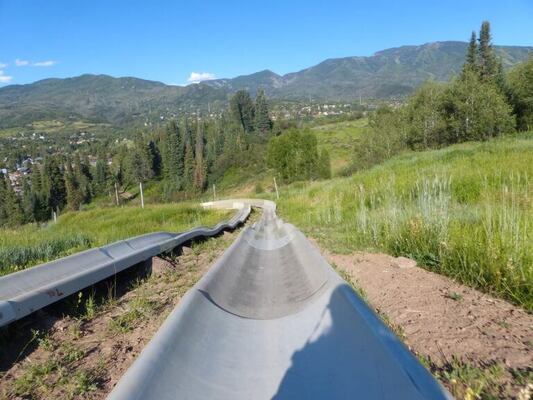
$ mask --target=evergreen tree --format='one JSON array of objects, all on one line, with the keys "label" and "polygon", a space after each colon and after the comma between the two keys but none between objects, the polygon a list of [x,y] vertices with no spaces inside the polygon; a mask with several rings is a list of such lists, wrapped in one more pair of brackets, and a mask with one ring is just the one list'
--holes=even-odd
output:
[{"label": "evergreen tree", "polygon": [[259,89],[256,96],[255,111],[255,131],[264,136],[268,135],[271,131],[272,127],[272,122],[270,118],[267,100],[263,89]]},{"label": "evergreen tree", "polygon": [[183,178],[183,152],[184,146],[178,125],[175,120],[171,120],[167,126],[164,139],[163,164],[163,177],[170,183],[174,190],[179,190],[181,186],[181,182]]},{"label": "evergreen tree", "polygon": [[204,125],[202,121],[198,118],[197,125],[197,129],[195,149],[195,160],[194,181],[194,185],[195,189],[201,191],[205,188],[206,180],[206,167],[204,159]]},{"label": "evergreen tree", "polygon": [[147,146],[147,156],[150,168],[153,176],[158,177],[161,175],[162,163],[161,159],[161,155],[159,150],[156,144],[153,140],[150,140]]},{"label": "evergreen tree", "polygon": [[230,100],[230,109],[233,117],[236,122],[241,126],[244,133],[251,133],[253,129],[254,115],[254,105],[250,97],[249,93],[245,90],[239,90],[234,94]]},{"label": "evergreen tree", "polygon": [[41,169],[39,165],[34,165],[31,174],[31,187],[33,192],[41,192],[43,189],[43,185],[42,178]]},{"label": "evergreen tree", "polygon": [[15,227],[21,225],[24,221],[23,211],[21,205],[20,199],[9,182],[8,181],[5,187],[4,199],[3,200],[6,225],[10,227]]},{"label": "evergreen tree", "polygon": [[7,222],[6,199],[7,187],[8,184],[7,179],[3,174],[4,173],[0,172],[0,226],[4,226],[8,223]]},{"label": "evergreen tree", "polygon": [[185,142],[184,172],[183,181],[183,188],[187,190],[193,186],[195,167],[194,150],[191,142],[191,138],[187,129],[186,133]]},{"label": "evergreen tree", "polygon": [[100,158],[99,158],[96,163],[94,183],[95,183],[95,189],[96,193],[100,194],[104,194],[108,191],[109,187],[110,173],[109,167],[106,161]]},{"label": "evergreen tree", "polygon": [[78,190],[81,195],[81,203],[86,204],[90,202],[93,196],[93,190],[92,183],[93,179],[92,175],[90,171],[90,164],[87,158],[81,158],[79,154],[76,154],[74,161],[74,166],[73,173],[75,176],[74,178],[77,182]]},{"label": "evergreen tree", "polygon": [[478,67],[478,57],[477,55],[478,51],[477,40],[475,31],[472,31],[471,38],[469,44],[465,62],[463,66],[463,71],[468,70],[473,71],[477,71]]},{"label": "evergreen tree", "polygon": [[479,72],[481,77],[484,82],[495,81],[501,68],[498,64],[501,62],[496,58],[491,41],[492,40],[490,32],[490,24],[488,21],[484,21],[481,27],[479,39],[479,55],[478,59],[479,65]]},{"label": "evergreen tree", "polygon": [[46,180],[46,185],[48,204],[50,210],[55,211],[63,208],[66,203],[66,194],[65,181],[63,177],[60,165],[56,157],[51,156],[46,160],[44,170],[44,177]]},{"label": "evergreen tree", "polygon": [[68,208],[73,211],[77,211],[80,207],[84,200],[84,194],[79,179],[80,176],[73,170],[71,160],[67,160],[66,165],[65,184],[67,204]]}]

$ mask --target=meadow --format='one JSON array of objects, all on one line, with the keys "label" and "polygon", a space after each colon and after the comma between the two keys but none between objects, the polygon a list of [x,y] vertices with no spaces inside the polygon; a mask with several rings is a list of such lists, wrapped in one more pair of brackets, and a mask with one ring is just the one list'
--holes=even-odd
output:
[{"label": "meadow", "polygon": [[310,129],[317,135],[318,146],[319,150],[326,149],[330,154],[331,159],[332,175],[334,176],[342,174],[343,170],[349,166],[354,152],[355,147],[358,144],[356,139],[365,133],[369,129],[367,117],[361,119],[338,122],[314,126]]},{"label": "meadow", "polygon": [[230,212],[211,210],[205,210],[191,203],[148,205],[144,210],[136,206],[100,208],[92,208],[88,210],[77,212],[69,212],[59,217],[57,223],[51,222],[45,225],[29,224],[13,230],[5,229],[0,230],[0,276],[5,274],[93,247],[100,246],[119,240],[146,233],[161,231],[180,232],[198,226],[204,225],[211,226],[229,216]]},{"label": "meadow", "polygon": [[406,153],[368,170],[359,172],[350,177],[309,183],[300,182],[282,188],[278,209],[280,216],[295,224],[330,250],[347,253],[356,250],[383,251],[394,255],[411,257],[426,268],[487,292],[500,296],[529,310],[533,310],[533,172],[533,139],[531,134],[457,145],[438,150]]}]

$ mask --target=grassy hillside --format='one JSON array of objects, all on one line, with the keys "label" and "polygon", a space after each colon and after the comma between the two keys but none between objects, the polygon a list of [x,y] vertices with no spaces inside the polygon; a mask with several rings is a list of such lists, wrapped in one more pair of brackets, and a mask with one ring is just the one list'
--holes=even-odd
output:
[{"label": "grassy hillside", "polygon": [[172,204],[149,205],[143,210],[138,207],[106,208],[93,209],[85,211],[66,213],[59,218],[57,223],[50,223],[44,227],[40,227],[34,223],[15,230],[0,230],[0,275],[77,252],[88,248],[107,244],[122,239],[146,233],[158,231],[178,232],[202,225],[212,226],[226,217],[231,213],[222,211],[210,210],[205,210],[193,204]]},{"label": "grassy hillside", "polygon": [[279,214],[334,251],[347,252],[359,249],[373,249],[414,258],[425,267],[491,293],[499,295],[528,309],[533,310],[533,183],[533,140],[531,134],[520,137],[499,139],[483,143],[469,143],[438,150],[403,155],[378,166],[350,177],[306,184],[298,183],[282,189],[282,197],[279,202]]},{"label": "grassy hillside", "polygon": [[354,149],[357,144],[356,139],[365,133],[368,128],[368,119],[359,119],[354,121],[337,122],[313,127],[312,130],[316,134],[319,148],[318,150],[327,149],[330,154],[331,159],[332,171],[333,176],[338,175],[342,170],[348,166],[353,155]]}]

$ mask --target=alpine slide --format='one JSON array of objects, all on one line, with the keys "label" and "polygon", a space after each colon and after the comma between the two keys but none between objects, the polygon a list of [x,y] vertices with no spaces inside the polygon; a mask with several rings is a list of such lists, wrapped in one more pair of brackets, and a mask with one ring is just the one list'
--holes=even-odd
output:
[{"label": "alpine slide", "polygon": [[228,200],[202,204],[206,207],[229,208],[237,210],[232,218],[211,228],[200,227],[178,234],[159,232],[121,241],[11,274],[0,278],[0,326],[6,325],[128,268],[136,266],[196,238],[213,236],[244,223],[254,206],[262,209],[262,219],[245,229],[203,277],[183,298],[109,395],[109,400],[142,399],[155,400],[182,399],[447,399],[451,397],[358,295],[333,269],[301,232],[276,216],[275,203],[264,200]]}]

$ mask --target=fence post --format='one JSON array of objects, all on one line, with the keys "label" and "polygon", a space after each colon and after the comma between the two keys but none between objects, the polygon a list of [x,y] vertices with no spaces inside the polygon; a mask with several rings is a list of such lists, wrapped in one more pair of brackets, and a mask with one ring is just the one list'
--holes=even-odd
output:
[{"label": "fence post", "polygon": [[119,203],[119,199],[118,192],[117,184],[116,182],[114,183],[115,191],[116,204],[118,207]]},{"label": "fence post", "polygon": [[140,190],[141,202],[141,206],[144,210],[144,202],[143,191],[142,182],[140,182],[139,184],[140,186]]},{"label": "fence post", "polygon": [[277,199],[279,199],[279,193],[277,184],[276,179],[274,176],[274,184],[276,192]]}]

